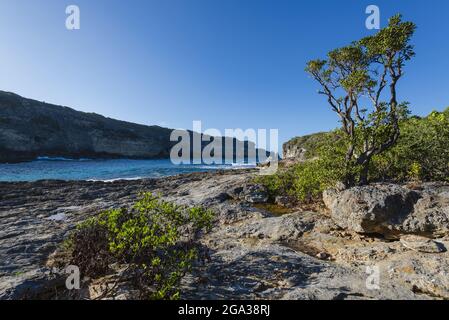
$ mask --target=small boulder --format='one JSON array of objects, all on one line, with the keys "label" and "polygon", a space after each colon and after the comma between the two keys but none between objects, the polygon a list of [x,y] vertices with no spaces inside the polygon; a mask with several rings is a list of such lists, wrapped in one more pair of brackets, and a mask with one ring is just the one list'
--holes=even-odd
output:
[{"label": "small boulder", "polygon": [[362,233],[378,233],[383,234],[396,232],[395,227],[402,224],[402,223],[412,211],[415,204],[419,198],[419,194],[413,191],[394,184],[376,184],[372,185],[354,187],[343,191],[331,190],[325,191],[323,195],[323,201],[330,210],[332,218],[340,227]]},{"label": "small boulder", "polygon": [[319,252],[316,256],[317,258],[321,260],[325,260],[329,259],[330,256],[328,256],[330,255],[324,252]]},{"label": "small boulder", "polygon": [[242,186],[238,186],[240,187],[235,187],[227,191],[228,195],[233,199],[238,200],[244,189]]},{"label": "small boulder", "polygon": [[256,204],[261,203],[267,203],[269,197],[267,189],[264,186],[256,184],[257,185],[248,185],[244,187],[242,193],[241,191],[240,197],[241,199],[250,203]]},{"label": "small boulder", "polygon": [[293,197],[287,196],[277,196],[275,199],[275,204],[276,204],[283,207],[290,207],[295,203],[295,199]]},{"label": "small boulder", "polygon": [[405,186],[394,184],[379,183],[365,186],[360,186],[341,191],[334,189],[326,190],[323,194],[323,201],[331,212],[331,216],[335,223],[342,228],[360,233],[377,233],[388,237],[397,238],[402,234],[410,234],[427,235],[434,238],[443,236],[449,233],[449,185],[445,184],[429,183],[423,185],[421,190],[413,190]]}]

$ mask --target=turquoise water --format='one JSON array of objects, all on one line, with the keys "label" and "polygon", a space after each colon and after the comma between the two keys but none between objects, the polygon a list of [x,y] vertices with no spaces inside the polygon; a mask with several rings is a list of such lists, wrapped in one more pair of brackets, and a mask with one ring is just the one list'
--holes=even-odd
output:
[{"label": "turquoise water", "polygon": [[126,159],[108,160],[90,160],[86,159],[78,160],[72,160],[60,158],[49,159],[43,158],[35,161],[15,164],[0,164],[0,181],[33,181],[47,179],[70,180],[100,180],[133,179],[169,176],[178,174],[205,171],[210,171],[220,169],[233,169],[241,165],[173,165],[170,160],[130,160]]}]

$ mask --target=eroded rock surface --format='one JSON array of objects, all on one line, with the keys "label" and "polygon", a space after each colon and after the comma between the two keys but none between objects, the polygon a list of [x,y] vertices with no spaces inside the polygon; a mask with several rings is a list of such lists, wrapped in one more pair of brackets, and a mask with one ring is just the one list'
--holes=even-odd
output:
[{"label": "eroded rock surface", "polygon": [[443,244],[434,240],[425,237],[413,235],[407,235],[402,237],[401,237],[400,241],[405,247],[419,252],[430,253],[438,253],[443,252],[447,250]]},{"label": "eroded rock surface", "polygon": [[[247,191],[263,191],[252,183],[254,172],[249,170],[208,173],[198,173],[160,179],[106,182],[79,182],[45,181],[30,183],[0,183],[0,299],[38,298],[56,298],[54,289],[63,286],[64,278],[52,273],[47,263],[50,256],[77,223],[105,209],[131,205],[140,191],[160,192],[165,199],[185,205],[202,205],[212,209],[217,216],[213,230],[200,241],[210,250],[210,261],[204,266],[198,266],[182,280],[182,298],[191,299],[420,299],[449,298],[449,255],[447,251],[427,253],[409,249],[399,241],[391,241],[360,234],[349,229],[345,230],[324,212],[293,211],[289,214],[278,216],[259,208],[246,198]],[[98,298],[120,272],[120,265],[116,273],[102,279],[95,279],[75,297]],[[117,292],[108,298],[117,299],[132,299],[136,296],[127,283],[120,283]],[[371,286],[368,270],[379,270],[377,286]],[[443,237],[434,240],[448,248],[448,239]]]}]

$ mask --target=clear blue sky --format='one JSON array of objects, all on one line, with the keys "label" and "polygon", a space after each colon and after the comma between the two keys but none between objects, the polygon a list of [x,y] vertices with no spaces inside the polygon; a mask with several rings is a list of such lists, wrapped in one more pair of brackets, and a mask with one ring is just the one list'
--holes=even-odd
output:
[{"label": "clear blue sky", "polygon": [[[316,94],[318,87],[304,72],[305,61],[324,56],[327,51],[374,32],[365,29],[366,5],[375,4],[381,8],[381,24],[385,25],[389,16],[399,12],[419,26],[413,41],[418,55],[408,66],[399,88],[400,98],[411,102],[413,113],[422,115],[449,105],[449,0],[420,1],[416,0],[374,1],[350,0],[279,1],[271,0],[75,0],[0,0],[0,89],[17,93],[24,96],[137,123],[154,124],[175,128],[191,128],[193,120],[201,120],[206,128],[278,128],[281,143],[294,136],[337,127],[337,118],[330,110],[322,96]],[[81,31],[65,30],[65,7],[75,3],[81,8]]]}]

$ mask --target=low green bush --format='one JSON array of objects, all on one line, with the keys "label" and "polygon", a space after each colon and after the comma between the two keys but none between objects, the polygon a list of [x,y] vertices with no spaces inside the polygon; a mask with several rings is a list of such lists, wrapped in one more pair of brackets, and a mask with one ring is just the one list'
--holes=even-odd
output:
[{"label": "low green bush", "polygon": [[131,274],[132,283],[140,293],[140,298],[159,299],[176,299],[180,297],[179,285],[184,274],[190,270],[194,263],[203,261],[206,255],[197,241],[203,232],[211,228],[213,217],[212,211],[197,207],[186,207],[162,200],[161,198],[150,193],[144,193],[131,209],[119,209],[109,210],[79,225],[64,246],[70,251],[70,263],[79,267],[82,275],[94,278],[106,275],[110,272],[109,266],[114,263],[126,265],[128,270],[127,275]]}]

